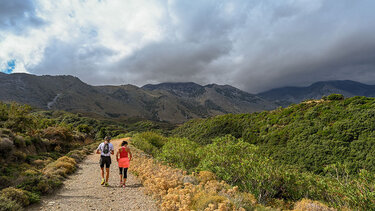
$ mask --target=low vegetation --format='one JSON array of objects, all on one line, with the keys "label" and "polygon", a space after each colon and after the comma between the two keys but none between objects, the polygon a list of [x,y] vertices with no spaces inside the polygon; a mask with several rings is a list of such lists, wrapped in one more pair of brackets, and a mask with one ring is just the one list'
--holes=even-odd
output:
[{"label": "low vegetation", "polygon": [[148,194],[152,195],[156,199],[160,201],[162,210],[218,210],[230,210],[234,209],[239,210],[252,210],[257,207],[264,207],[259,205],[253,195],[248,193],[240,192],[237,187],[233,187],[222,181],[218,181],[216,177],[213,173],[206,171],[201,171],[199,174],[189,175],[184,171],[161,164],[140,151],[136,151],[130,170],[139,177],[146,188]]},{"label": "low vegetation", "polygon": [[309,172],[322,175],[332,174],[333,172],[327,171],[326,167],[338,164],[344,165],[349,174],[357,174],[361,168],[372,172],[375,171],[375,124],[375,98],[357,97],[343,99],[334,95],[325,98],[333,100],[309,101],[283,109],[281,108],[274,111],[250,114],[224,115],[206,119],[193,120],[174,130],[173,135],[177,137],[183,137],[202,145],[210,144],[216,138],[229,134],[236,138],[242,139],[246,142],[258,146],[262,155],[269,157],[279,164],[292,165]]},{"label": "low vegetation", "polygon": [[132,145],[141,150],[136,150],[131,171],[138,175],[150,194],[160,201],[162,210],[272,210],[276,209],[297,210],[375,210],[375,99],[363,97],[344,98],[340,95],[330,95],[320,100],[306,101],[300,104],[265,112],[249,114],[230,114],[204,119],[192,120],[170,131],[170,126],[147,121],[135,122],[127,124],[119,122],[114,123],[108,120],[99,120],[59,111],[42,111],[34,112],[30,107],[13,104],[0,104],[0,206],[5,210],[17,210],[39,200],[41,194],[49,193],[61,185],[64,178],[75,170],[77,165],[93,148],[94,140],[101,139],[106,135],[121,137],[132,136]]},{"label": "low vegetation", "polygon": [[84,117],[78,114],[71,114],[66,112],[54,111],[36,111],[27,105],[20,105],[15,103],[7,104],[0,102],[0,206],[0,210],[19,210],[28,205],[39,201],[40,195],[51,193],[57,188],[61,186],[62,182],[67,176],[75,171],[77,163],[83,160],[86,155],[92,152],[97,145],[95,141],[107,135],[116,135],[127,132],[122,125],[122,123],[116,123]]},{"label": "low vegetation", "polygon": [[191,121],[175,129],[169,137],[154,133],[142,133],[133,135],[133,144],[151,155],[158,160],[191,173],[205,171],[213,172],[219,180],[223,180],[231,186],[238,186],[240,191],[253,194],[258,203],[275,208],[290,209],[294,208],[302,210],[309,206],[325,209],[352,209],[375,210],[375,187],[374,166],[375,158],[372,153],[375,149],[374,141],[375,133],[374,127],[375,99],[371,98],[359,97],[344,99],[339,95],[333,95],[318,101],[307,101],[300,104],[267,112],[235,115],[231,114],[205,119]]}]

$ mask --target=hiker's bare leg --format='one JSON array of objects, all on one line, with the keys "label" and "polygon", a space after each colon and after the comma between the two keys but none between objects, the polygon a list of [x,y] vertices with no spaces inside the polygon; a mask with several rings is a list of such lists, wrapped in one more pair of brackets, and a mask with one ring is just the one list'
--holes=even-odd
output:
[{"label": "hiker's bare leg", "polygon": [[105,167],[101,168],[101,176],[103,180],[104,178],[104,168]]},{"label": "hiker's bare leg", "polygon": [[[109,168],[106,168],[106,181],[108,184],[109,174]],[[104,177],[104,176],[103,175],[103,177]]]}]

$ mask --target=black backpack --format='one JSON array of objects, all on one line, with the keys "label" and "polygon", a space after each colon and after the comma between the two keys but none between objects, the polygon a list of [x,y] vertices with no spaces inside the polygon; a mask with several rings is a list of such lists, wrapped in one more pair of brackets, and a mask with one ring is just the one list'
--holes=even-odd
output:
[{"label": "black backpack", "polygon": [[105,154],[109,153],[109,145],[110,144],[106,143],[103,148],[103,153]]}]

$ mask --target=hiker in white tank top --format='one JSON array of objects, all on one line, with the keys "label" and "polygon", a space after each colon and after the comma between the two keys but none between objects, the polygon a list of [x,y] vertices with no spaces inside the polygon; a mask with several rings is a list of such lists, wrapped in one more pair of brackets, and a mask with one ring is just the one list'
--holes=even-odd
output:
[{"label": "hiker in white tank top", "polygon": [[[105,141],[101,143],[98,147],[96,152],[97,154],[101,154],[100,161],[101,175],[102,179],[101,184],[102,185],[108,186],[109,170],[111,163],[111,153],[113,156],[114,152],[114,148],[112,143],[110,143],[111,138],[107,136],[106,138],[105,136]],[[106,176],[104,179],[104,165],[106,168]]]}]

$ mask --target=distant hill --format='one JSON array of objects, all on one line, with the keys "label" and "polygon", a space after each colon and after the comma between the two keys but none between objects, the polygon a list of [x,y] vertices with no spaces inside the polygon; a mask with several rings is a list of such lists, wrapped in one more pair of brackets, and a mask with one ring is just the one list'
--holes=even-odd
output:
[{"label": "distant hill", "polygon": [[149,84],[142,87],[142,89],[152,91],[164,91],[179,99],[180,103],[188,105],[191,107],[200,108],[202,113],[203,111],[207,117],[219,114],[232,113],[247,113],[256,111],[271,110],[277,106],[271,102],[260,97],[243,91],[228,85],[222,85],[212,84],[204,86],[189,82],[190,83],[163,83],[155,85],[151,85]]},{"label": "distant hill", "polygon": [[71,76],[38,76],[27,74],[6,74],[0,73],[0,101],[10,102],[11,101],[27,104],[43,109],[56,109],[92,115],[98,115],[115,118],[137,118],[176,123],[181,123],[193,118],[197,118],[214,116],[219,114],[234,113],[243,113],[274,109],[276,105],[269,101],[227,85],[222,86],[214,84],[203,86],[193,83],[165,83],[153,85],[146,85],[141,88],[132,85],[112,86],[92,86],[83,82],[78,78]]},{"label": "distant hill", "polygon": [[360,96],[373,97],[375,96],[375,85],[368,85],[361,83],[353,81],[347,80],[337,80],[335,81],[327,81],[317,82],[307,87],[286,87],[273,89],[265,92],[259,93],[258,95],[266,99],[274,102],[281,106],[285,106],[289,105],[293,103],[298,103],[304,100],[309,99],[320,99],[325,96],[335,93],[342,94],[346,97]]}]

